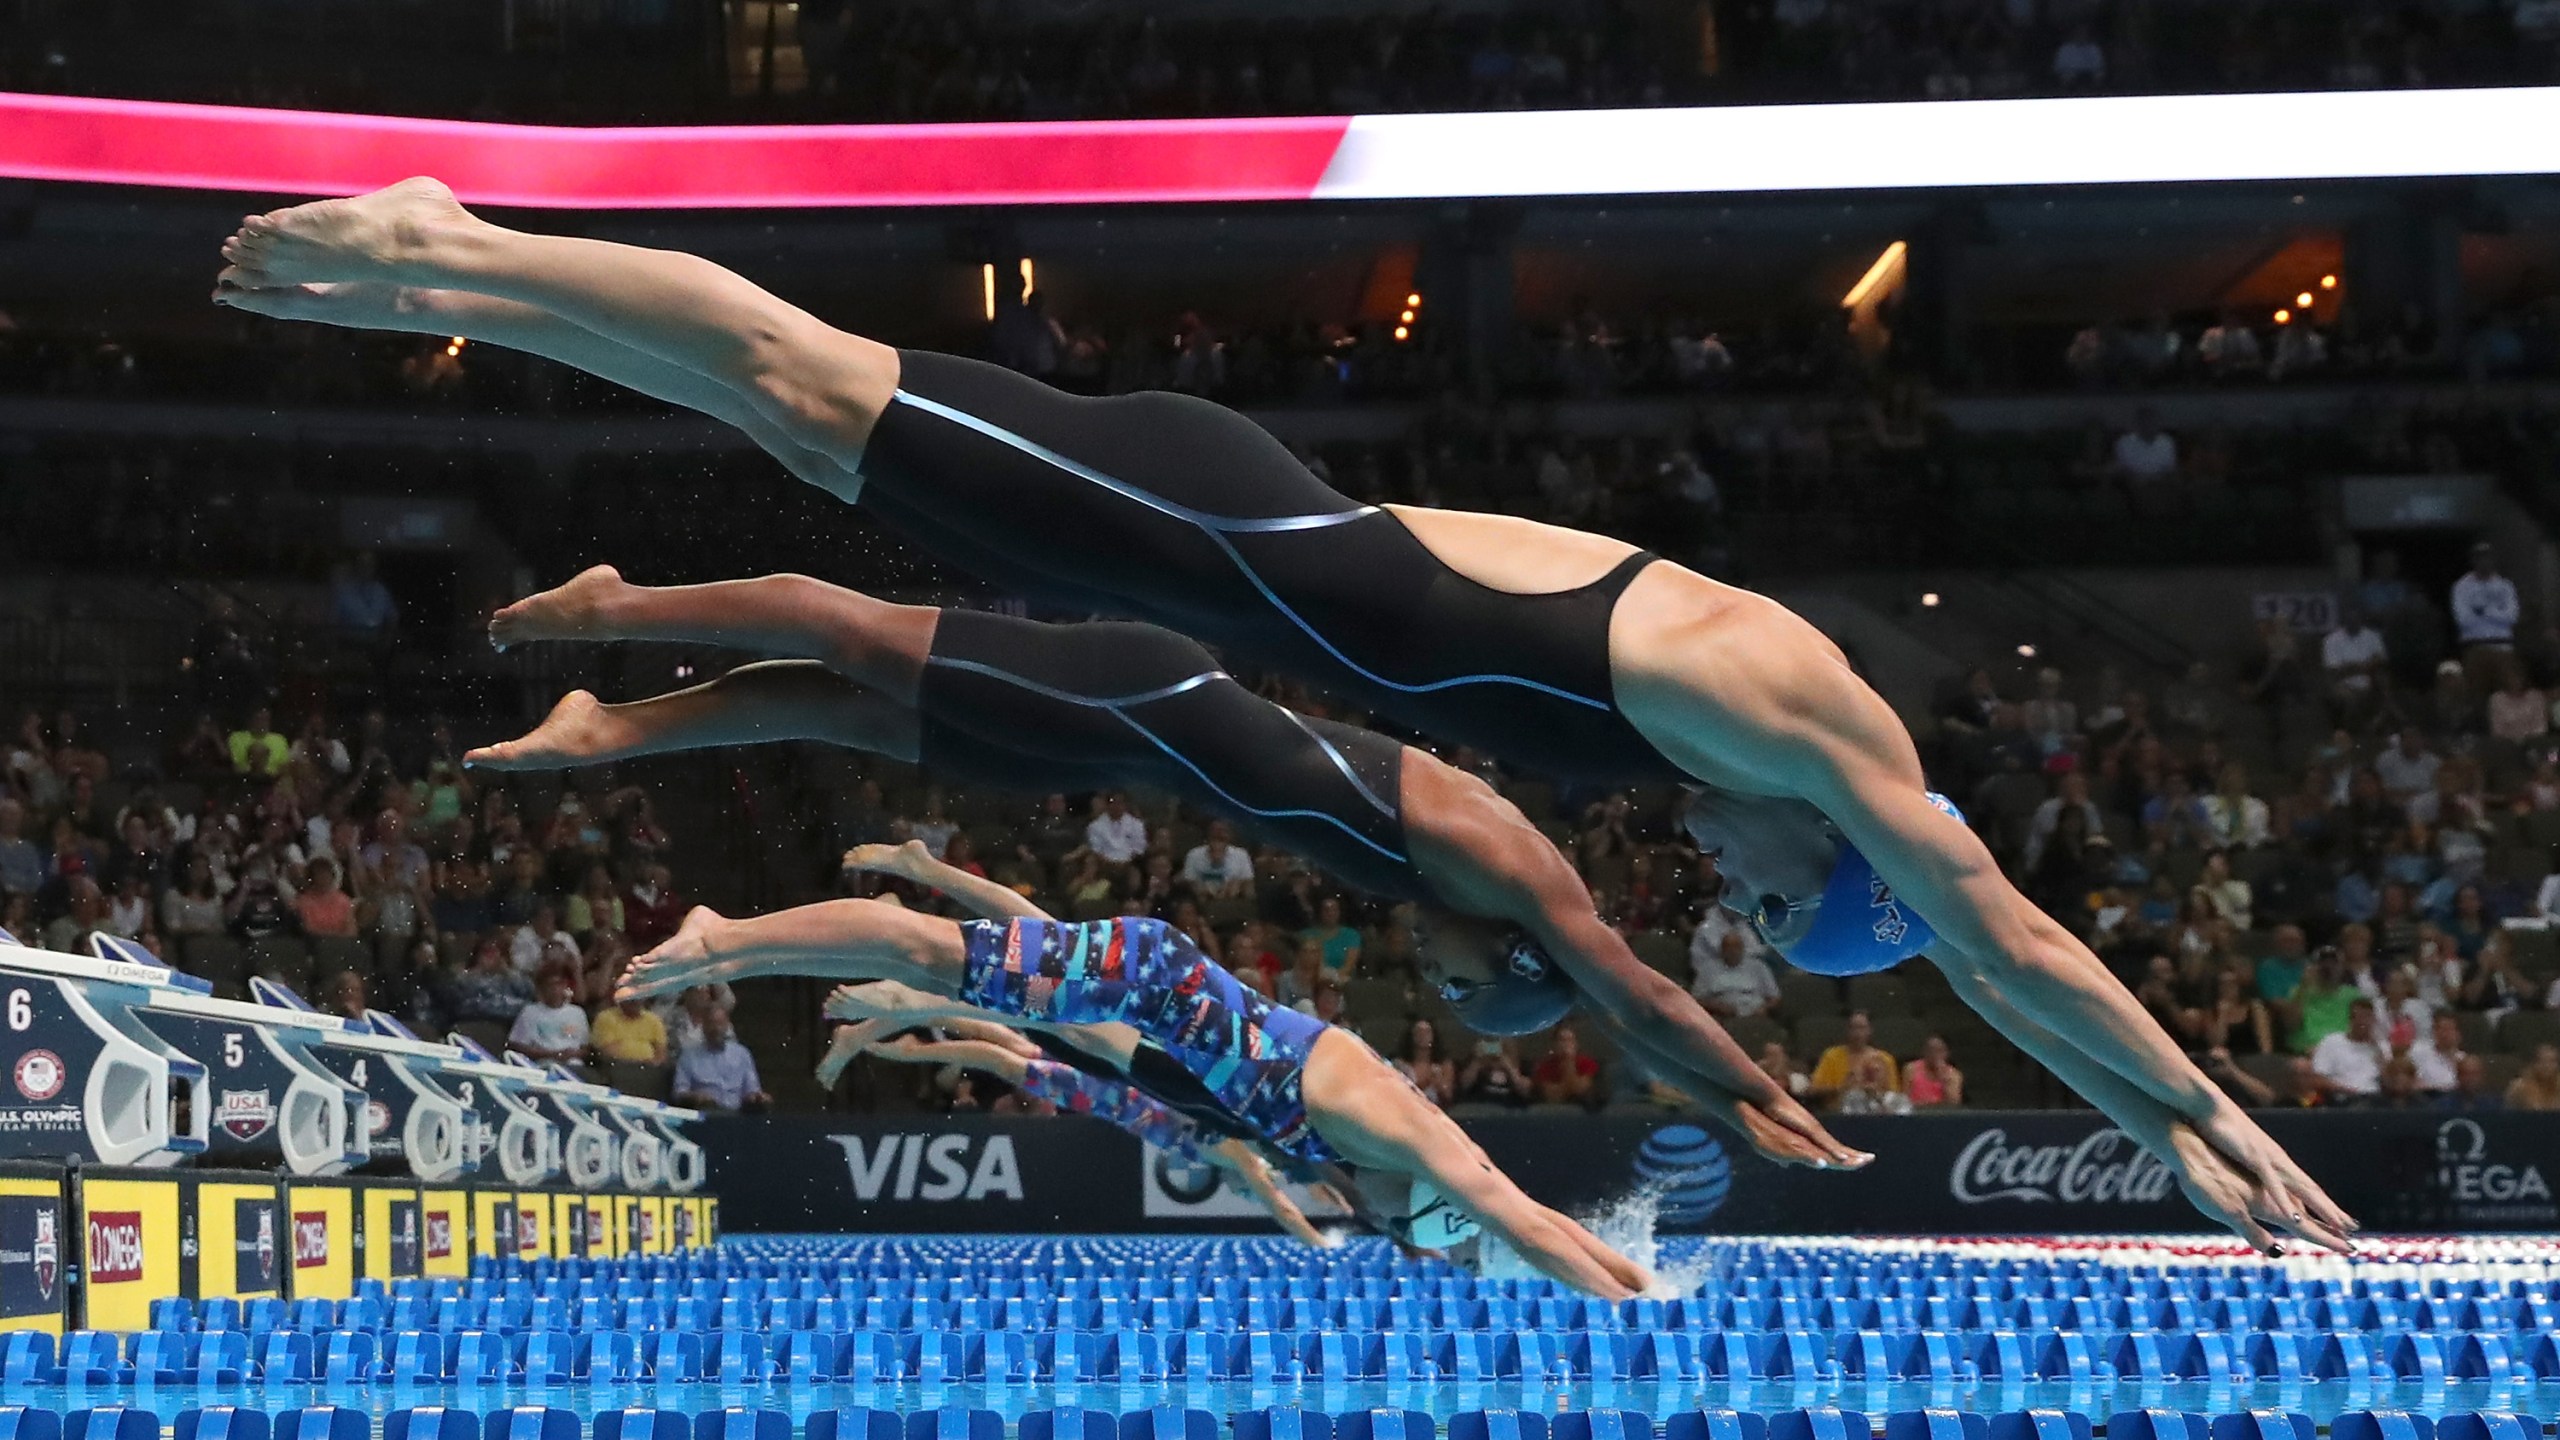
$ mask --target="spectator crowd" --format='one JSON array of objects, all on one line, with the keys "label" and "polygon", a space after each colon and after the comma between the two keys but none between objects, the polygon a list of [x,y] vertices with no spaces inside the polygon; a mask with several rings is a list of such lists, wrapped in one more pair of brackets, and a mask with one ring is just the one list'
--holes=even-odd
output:
[{"label": "spectator crowd", "polygon": [[[329,1011],[358,1019],[377,1009],[432,1035],[459,1031],[496,1048],[590,1071],[630,1090],[733,1111],[766,1101],[753,1061],[732,1037],[727,990],[694,990],[652,1007],[613,1004],[611,990],[626,961],[672,935],[688,907],[666,860],[673,842],[643,789],[518,788],[463,769],[450,726],[438,722],[411,743],[375,708],[343,729],[315,709],[285,725],[261,702],[229,721],[204,712],[162,757],[117,766],[88,737],[77,714],[24,712],[0,753],[0,924],[29,944],[82,953],[92,932],[128,939],[235,995],[253,972],[296,986]],[[348,576],[349,604],[377,605],[365,572]]]}]

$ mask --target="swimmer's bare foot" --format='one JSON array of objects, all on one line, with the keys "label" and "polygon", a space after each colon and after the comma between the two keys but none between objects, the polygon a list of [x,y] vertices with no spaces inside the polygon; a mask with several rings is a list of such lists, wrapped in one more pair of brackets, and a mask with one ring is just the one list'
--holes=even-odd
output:
[{"label": "swimmer's bare foot", "polygon": [[636,730],[585,689],[568,692],[534,730],[522,738],[473,749],[462,758],[466,767],[503,771],[557,769],[627,758],[640,742]]},{"label": "swimmer's bare foot", "polygon": [[273,318],[331,324],[349,328],[382,330],[406,328],[406,321],[427,311],[429,291],[381,282],[346,282],[273,286],[252,284],[248,275],[237,266],[227,266],[218,277],[212,298],[216,304]]},{"label": "swimmer's bare foot", "polygon": [[610,602],[630,588],[612,565],[596,565],[554,588],[517,601],[497,611],[488,624],[491,643],[501,651],[526,643],[556,640],[605,640],[620,638],[611,630],[605,613]]},{"label": "swimmer's bare foot", "polygon": [[882,873],[914,879],[935,863],[931,853],[921,840],[911,839],[900,844],[871,843],[854,847],[844,854],[842,866],[845,871]]},{"label": "swimmer's bare foot", "polygon": [[730,921],[705,905],[692,908],[675,934],[649,952],[634,959],[616,986],[616,1001],[679,991],[726,978],[713,954],[713,936]]},{"label": "swimmer's bare foot", "polygon": [[441,181],[419,176],[359,197],[308,203],[245,218],[242,227],[222,248],[223,258],[240,269],[251,285],[276,286],[339,281],[400,281],[430,284],[436,277],[428,258],[438,234],[476,223]]}]

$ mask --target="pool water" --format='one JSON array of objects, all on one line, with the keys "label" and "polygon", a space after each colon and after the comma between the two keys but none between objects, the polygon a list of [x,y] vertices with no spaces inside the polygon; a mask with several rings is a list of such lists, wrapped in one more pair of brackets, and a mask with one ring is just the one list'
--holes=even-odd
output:
[{"label": "pool water", "polygon": [[1622,1440],[1693,1433],[1703,1411],[1719,1437],[1756,1434],[1758,1423],[1816,1439],[1867,1430],[1951,1440],[2024,1432],[1949,1417],[2050,1411],[2033,1434],[2065,1437],[2071,1412],[2103,1431],[2158,1429],[2157,1440],[2261,1440],[2308,1426],[2388,1440],[2427,1440],[2435,1428],[2371,1427],[2399,1411],[2482,1440],[2542,1440],[2560,1406],[2560,1242],[2540,1239],[2372,1242],[2370,1258],[2262,1258],[2197,1239],[2018,1242],[1667,1239],[1640,1254],[1667,1280],[1657,1297],[1604,1306],[1495,1262],[1481,1279],[1362,1240],[1321,1254],[1264,1237],[740,1237],[696,1256],[494,1266],[466,1282],[402,1282],[335,1307],[163,1303],[156,1336],[67,1338],[50,1373],[32,1359],[46,1337],[13,1337],[4,1403],[54,1415],[129,1405],[167,1424],[216,1406],[268,1414],[335,1405],[376,1420],[426,1405],[464,1413],[493,1440],[575,1440],[605,1414],[692,1425],[697,1440],[790,1440],[816,1415],[832,1435],[972,1440],[1113,1418],[1116,1440],[1202,1440],[1273,1410],[1309,1440],[1321,1432],[1420,1440],[1483,1412],[1586,1417],[1562,1428]]}]

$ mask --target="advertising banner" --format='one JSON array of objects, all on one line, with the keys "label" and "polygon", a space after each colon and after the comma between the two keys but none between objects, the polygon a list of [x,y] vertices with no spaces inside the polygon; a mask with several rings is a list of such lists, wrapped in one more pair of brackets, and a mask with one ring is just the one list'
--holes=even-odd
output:
[{"label": "advertising banner", "polygon": [[75,1253],[69,1237],[61,1169],[10,1161],[0,1165],[0,1328],[37,1330],[59,1335],[65,1328],[66,1310]]},{"label": "advertising banner", "polygon": [[81,1329],[134,1330],[148,1328],[151,1301],[181,1294],[182,1201],[180,1181],[166,1175],[91,1169],[81,1174],[74,1188],[76,1209],[74,1218],[83,1269]]},{"label": "advertising banner", "polygon": [[474,1205],[472,1191],[456,1188],[427,1188],[421,1192],[421,1273],[427,1276],[467,1276],[473,1252],[470,1241]]},{"label": "advertising banner", "polygon": [[346,1181],[296,1180],[287,1182],[285,1203],[288,1240],[289,1288],[292,1298],[346,1299],[351,1295],[357,1273],[358,1225],[357,1191]]},{"label": "advertising banner", "polygon": [[[1664,1230],[1746,1234],[2047,1234],[2206,1230],[2166,1168],[2094,1111],[1969,1112],[1833,1119],[1834,1134],[1878,1158],[1856,1174],[1783,1168],[1761,1159],[1722,1129],[1678,1112],[1540,1110],[1461,1118],[1474,1140],[1534,1198],[1577,1214],[1642,1197]],[[1254,1228],[1261,1212],[1213,1173],[1149,1151],[1108,1125],[1083,1117],[719,1117],[696,1128],[730,1224],[742,1231],[1096,1232]],[[2560,1115],[2339,1111],[2263,1113],[2267,1130],[2368,1229],[2430,1232],[2535,1231],[2560,1227]]]},{"label": "advertising banner", "polygon": [[190,1298],[229,1297],[244,1299],[282,1297],[289,1263],[289,1237],[281,1188],[272,1176],[196,1176],[191,1195],[196,1279],[185,1292]]}]

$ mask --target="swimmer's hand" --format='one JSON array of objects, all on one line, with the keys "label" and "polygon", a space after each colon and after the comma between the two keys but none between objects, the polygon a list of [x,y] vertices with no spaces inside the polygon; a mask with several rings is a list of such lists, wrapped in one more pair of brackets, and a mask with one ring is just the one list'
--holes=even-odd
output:
[{"label": "swimmer's hand", "polygon": [[2357,1222],[2331,1199],[2262,1128],[2235,1105],[2224,1103],[2211,1115],[2195,1123],[2195,1131],[2179,1126],[2178,1134],[2195,1134],[2249,1184],[2247,1214],[2254,1220],[2341,1255],[2351,1254]]},{"label": "swimmer's hand", "polygon": [[1712,1096],[1706,1108],[1743,1136],[1761,1156],[1781,1165],[1825,1169],[1854,1170],[1872,1162],[1872,1154],[1847,1147],[1833,1137],[1790,1096],[1784,1106],[1794,1112],[1795,1123],[1757,1104],[1725,1097],[1718,1104]]},{"label": "swimmer's hand", "polygon": [[2191,1127],[2180,1122],[2170,1127],[2166,1147],[2154,1147],[2154,1153],[2174,1174],[2187,1198],[2205,1215],[2240,1237],[2263,1254],[2282,1253],[2272,1233],[2252,1214],[2260,1187]]}]

